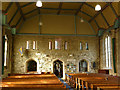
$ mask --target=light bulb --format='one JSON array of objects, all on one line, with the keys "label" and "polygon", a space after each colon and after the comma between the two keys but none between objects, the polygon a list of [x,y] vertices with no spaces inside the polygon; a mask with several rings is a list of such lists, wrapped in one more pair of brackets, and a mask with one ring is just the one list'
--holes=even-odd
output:
[{"label": "light bulb", "polygon": [[83,18],[81,18],[81,22],[84,22]]},{"label": "light bulb", "polygon": [[42,7],[42,2],[39,0],[36,2],[36,6],[38,7]]},{"label": "light bulb", "polygon": [[100,11],[101,9],[101,7],[98,3],[95,7],[95,11]]},{"label": "light bulb", "polygon": [[44,24],[41,22],[38,24],[41,26]]}]

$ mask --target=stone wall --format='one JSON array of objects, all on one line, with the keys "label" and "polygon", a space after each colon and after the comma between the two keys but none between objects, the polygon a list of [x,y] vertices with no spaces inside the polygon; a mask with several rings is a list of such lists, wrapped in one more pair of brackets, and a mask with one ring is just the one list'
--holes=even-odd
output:
[{"label": "stone wall", "polygon": [[[119,76],[120,75],[119,72],[119,64],[120,66],[119,59],[119,37],[120,39],[119,34],[119,30],[111,30],[111,32],[105,32],[103,36],[101,37],[100,38],[100,69],[107,69],[105,65],[106,65],[106,61],[105,63],[106,59],[105,56],[106,58],[105,53],[105,40],[104,42],[106,35],[109,35],[111,39],[111,69],[108,69],[111,76],[112,75],[118,75]],[[115,41],[115,59],[116,69],[117,73],[114,73],[113,59],[112,43],[112,38],[113,38],[117,39]]]},{"label": "stone wall", "polygon": [[[65,66],[69,63],[72,63],[76,65],[76,73],[79,72],[79,61],[84,59],[85,60],[88,62],[88,72],[97,72],[99,65],[99,48],[98,39],[97,37],[93,37],[71,36],[41,36],[19,35],[15,35],[14,38],[14,43],[13,48],[14,46],[14,53],[13,51],[14,57],[13,55],[14,60],[13,67],[13,73],[26,73],[26,62],[31,59],[36,61],[37,63],[37,71],[40,72],[53,72],[53,63],[55,60],[59,60],[63,61],[64,71],[65,69],[64,73],[67,72],[67,67]],[[59,40],[61,43],[61,49],[59,50],[55,50],[54,48],[54,44],[55,40]],[[33,41],[37,41],[37,49],[35,50],[32,49],[32,43]],[[48,42],[51,41],[52,41],[52,50],[49,50],[48,46]],[[67,41],[68,43],[68,48],[66,51],[64,48],[64,42]],[[30,41],[29,42],[30,49],[26,50],[26,41]],[[19,50],[21,46],[23,49],[23,56],[20,55]],[[92,64],[94,62],[96,62],[96,68],[93,69]],[[83,50],[80,50],[80,42],[82,42]],[[86,41],[88,44],[89,50],[87,50],[85,49],[86,45]],[[36,53],[38,53],[41,55],[36,55]]]}]

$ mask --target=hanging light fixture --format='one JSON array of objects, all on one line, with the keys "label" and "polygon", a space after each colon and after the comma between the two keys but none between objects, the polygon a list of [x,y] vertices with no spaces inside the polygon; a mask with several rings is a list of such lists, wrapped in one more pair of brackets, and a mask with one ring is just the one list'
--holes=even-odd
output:
[{"label": "hanging light fixture", "polygon": [[42,7],[42,3],[41,0],[38,0],[36,3],[37,8],[38,7]]},{"label": "hanging light fixture", "polygon": [[81,22],[84,22],[83,18],[81,18]]},{"label": "hanging light fixture", "polygon": [[95,11],[100,11],[101,9],[101,7],[98,3],[95,7]]}]

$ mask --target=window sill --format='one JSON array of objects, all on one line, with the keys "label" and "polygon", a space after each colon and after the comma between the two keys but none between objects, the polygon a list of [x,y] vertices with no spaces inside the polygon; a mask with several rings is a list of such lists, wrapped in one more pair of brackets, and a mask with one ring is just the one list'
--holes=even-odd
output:
[{"label": "window sill", "polygon": [[113,68],[103,68],[104,71],[104,69],[107,70],[111,70]]}]

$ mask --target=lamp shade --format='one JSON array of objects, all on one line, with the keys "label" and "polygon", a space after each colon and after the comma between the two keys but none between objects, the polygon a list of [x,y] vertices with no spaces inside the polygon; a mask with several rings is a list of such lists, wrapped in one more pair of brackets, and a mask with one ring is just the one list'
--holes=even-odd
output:
[{"label": "lamp shade", "polygon": [[95,11],[97,11],[101,10],[101,7],[98,3],[95,7]]},{"label": "lamp shade", "polygon": [[42,7],[42,2],[39,0],[36,2],[36,6],[38,7]]}]

